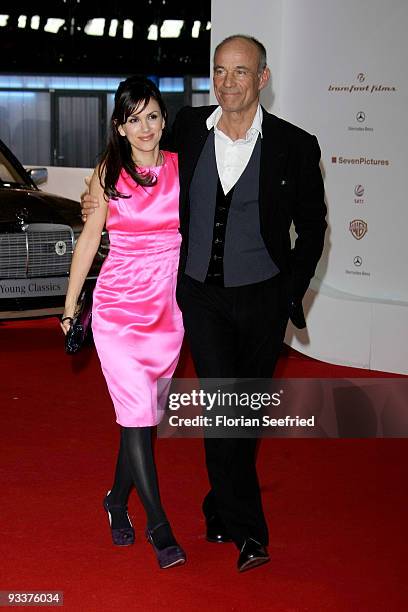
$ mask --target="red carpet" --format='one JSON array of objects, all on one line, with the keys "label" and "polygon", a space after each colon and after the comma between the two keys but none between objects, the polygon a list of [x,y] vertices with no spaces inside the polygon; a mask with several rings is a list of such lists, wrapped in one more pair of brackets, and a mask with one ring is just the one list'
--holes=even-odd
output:
[{"label": "red carpet", "polygon": [[[263,490],[265,507],[271,531],[271,563],[241,576],[235,569],[237,553],[233,545],[215,545],[204,542],[200,502],[207,488],[201,440],[158,440],[157,453],[163,497],[177,535],[189,555],[186,566],[165,571],[159,571],[151,549],[143,537],[144,515],[134,494],[129,505],[137,533],[135,546],[116,550],[111,543],[106,516],[102,509],[102,497],[111,484],[117,441],[117,428],[97,359],[92,348],[73,358],[64,355],[60,333],[55,318],[33,321],[0,323],[1,353],[0,401],[2,414],[1,467],[1,571],[0,590],[63,590],[65,611],[228,611],[265,610],[280,612],[321,611],[404,611],[408,609],[406,593],[407,559],[407,471],[408,443],[404,440],[323,440],[279,439],[263,441],[259,456],[259,472]],[[278,367],[278,376],[369,376],[369,372],[328,366],[287,350]],[[188,356],[184,354],[178,374],[194,376]]]}]

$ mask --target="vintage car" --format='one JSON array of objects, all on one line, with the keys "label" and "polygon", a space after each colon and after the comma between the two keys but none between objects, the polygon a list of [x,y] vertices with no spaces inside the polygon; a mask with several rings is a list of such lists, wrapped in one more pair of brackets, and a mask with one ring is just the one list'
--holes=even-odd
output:
[{"label": "vintage car", "polygon": [[[47,180],[47,170],[43,168],[26,170],[1,140],[0,143],[0,319],[62,313],[72,255],[76,241],[82,229],[79,203],[71,200],[41,191],[37,185]],[[99,249],[85,283],[94,283],[109,248],[108,234],[103,232]]]}]

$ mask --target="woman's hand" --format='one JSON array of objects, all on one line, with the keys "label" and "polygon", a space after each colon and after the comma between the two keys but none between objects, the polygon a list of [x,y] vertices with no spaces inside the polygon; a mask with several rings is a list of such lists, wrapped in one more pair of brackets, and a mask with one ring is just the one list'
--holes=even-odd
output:
[{"label": "woman's hand", "polygon": [[65,335],[67,334],[73,321],[73,316],[72,316],[68,314],[64,311],[60,323],[62,330]]}]

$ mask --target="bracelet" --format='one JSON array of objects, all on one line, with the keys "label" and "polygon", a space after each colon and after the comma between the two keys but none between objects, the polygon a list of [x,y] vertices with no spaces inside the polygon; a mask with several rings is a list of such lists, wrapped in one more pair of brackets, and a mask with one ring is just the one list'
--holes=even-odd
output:
[{"label": "bracelet", "polygon": [[61,322],[63,323],[64,321],[68,320],[72,323],[73,322],[73,318],[68,316],[66,317],[61,318]]}]

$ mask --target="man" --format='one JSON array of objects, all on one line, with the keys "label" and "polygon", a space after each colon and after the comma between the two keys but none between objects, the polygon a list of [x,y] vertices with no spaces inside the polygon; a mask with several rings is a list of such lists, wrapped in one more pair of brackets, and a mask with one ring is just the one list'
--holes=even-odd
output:
[{"label": "man", "polygon": [[[266,86],[270,75],[264,46],[251,36],[234,35],[221,42],[215,50],[213,84],[219,107],[184,108],[178,113],[173,130],[175,147],[179,155],[180,189],[180,230],[182,237],[177,297],[198,378],[271,378],[282,345],[288,318],[299,328],[305,327],[302,300],[322,252],[326,225],[323,181],[319,167],[320,150],[315,137],[265,111],[259,104],[260,91]],[[205,441],[206,461],[211,489],[203,503],[208,541],[219,542],[234,541],[239,550],[238,569],[244,571],[267,562],[268,531],[263,511],[255,464],[256,438],[215,439],[206,437]],[[292,221],[298,236],[292,250],[289,231]]]}]

